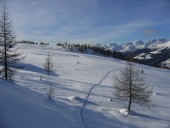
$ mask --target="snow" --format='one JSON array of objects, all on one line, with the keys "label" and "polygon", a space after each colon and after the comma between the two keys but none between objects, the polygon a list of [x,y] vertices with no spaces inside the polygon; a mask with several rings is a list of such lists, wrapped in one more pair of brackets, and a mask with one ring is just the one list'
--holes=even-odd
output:
[{"label": "snow", "polygon": [[140,60],[145,59],[152,59],[152,58],[150,54],[142,53],[134,57],[136,59],[142,59]]},{"label": "snow", "polygon": [[156,50],[157,51],[149,52],[152,54],[158,54],[162,52],[160,52]]},{"label": "snow", "polygon": [[108,101],[113,101],[113,99],[109,98],[108,97]]},{"label": "snow", "polygon": [[163,45],[165,46],[163,47],[170,48],[170,41],[169,41]]},{"label": "snow", "polygon": [[144,58],[146,55],[146,53],[142,53],[134,57],[136,59],[144,59]]},{"label": "snow", "polygon": [[[23,88],[22,88],[15,84],[6,82],[7,81],[0,80],[0,98],[1,102],[0,109],[1,116],[0,117],[0,127],[3,128],[48,128],[46,127],[54,128],[57,126],[65,128],[69,127],[74,125],[74,121],[72,118],[73,110],[72,112],[73,107],[58,101],[48,101],[45,97],[41,95]],[[64,122],[66,121],[67,123]]]},{"label": "snow", "polygon": [[128,115],[129,112],[128,109],[124,108],[125,109],[120,109],[120,113],[124,115]]},{"label": "snow", "polygon": [[158,92],[153,92],[153,95],[158,95]]},{"label": "snow", "polygon": [[[170,71],[137,64],[136,66],[143,70],[148,84],[154,88],[154,92],[159,92],[159,95],[152,95],[152,100],[155,105],[153,110],[144,109],[135,105],[132,105],[132,110],[126,114],[124,107],[127,103],[123,102],[117,101],[113,98],[112,92],[113,80],[114,76],[118,76],[120,70],[124,68],[126,62],[121,60],[97,56],[75,53],[67,52],[60,48],[53,46],[41,46],[37,45],[19,44],[20,51],[24,53],[25,57],[21,64],[26,67],[19,70],[15,77],[15,81],[11,82],[0,80],[0,99],[1,103],[0,108],[0,128],[49,128],[57,127],[62,128],[114,128],[123,128],[127,127],[132,128],[170,128],[170,117],[169,113],[170,109]],[[50,54],[54,63],[55,73],[48,77],[43,69],[43,64],[48,53]],[[48,100],[47,94],[50,83],[54,89],[54,95],[52,100]]]},{"label": "snow", "polygon": [[147,54],[145,58],[146,59],[151,59],[153,58],[149,55],[151,54]]},{"label": "snow", "polygon": [[167,60],[163,62],[162,61],[162,65],[163,65],[170,68],[170,59]]},{"label": "snow", "polygon": [[[124,44],[121,44],[119,45],[115,43],[109,44],[98,44],[95,46],[103,47],[107,49],[123,52],[132,51],[141,49],[145,49],[145,48],[153,50],[157,49],[159,51],[164,50],[162,49],[170,48],[170,41],[166,39],[153,39],[155,40],[151,40],[145,43],[142,41],[141,40],[132,42],[128,42]],[[156,52],[155,54],[157,54]]]},{"label": "snow", "polygon": [[170,47],[170,41],[167,42],[163,44],[159,44],[157,47],[159,51],[163,50],[164,49],[169,49]]}]

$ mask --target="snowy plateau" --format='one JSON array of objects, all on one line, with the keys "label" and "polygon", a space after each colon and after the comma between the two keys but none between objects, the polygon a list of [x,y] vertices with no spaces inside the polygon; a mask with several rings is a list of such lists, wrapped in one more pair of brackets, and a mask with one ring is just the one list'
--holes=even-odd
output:
[{"label": "snowy plateau", "polygon": [[[18,47],[25,57],[20,63],[24,68],[18,70],[18,71],[14,78],[14,81],[7,81],[0,79],[0,128],[170,128],[170,70],[156,68],[144,65],[136,64],[139,69],[144,71],[144,75],[147,83],[152,87],[154,92],[152,96],[152,100],[154,107],[150,110],[132,104],[132,110],[129,114],[124,107],[126,103],[115,100],[114,101],[112,92],[113,88],[113,79],[115,76],[119,76],[120,71],[125,67],[126,62],[121,60],[92,55],[74,53],[65,51],[58,47],[54,46],[45,46],[26,44],[19,44]],[[48,54],[50,54],[54,65],[55,71],[52,75],[47,76],[43,68],[43,65]],[[47,96],[50,82],[54,92],[53,98],[50,101]]]}]

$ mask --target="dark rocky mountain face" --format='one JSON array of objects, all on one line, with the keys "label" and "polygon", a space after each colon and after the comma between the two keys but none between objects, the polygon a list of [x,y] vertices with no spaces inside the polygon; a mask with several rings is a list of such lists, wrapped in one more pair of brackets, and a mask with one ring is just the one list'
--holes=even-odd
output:
[{"label": "dark rocky mountain face", "polygon": [[136,62],[152,66],[166,68],[170,69],[170,63],[167,62],[170,62],[166,60],[170,60],[170,49],[164,49],[160,51],[157,51],[149,49],[138,49],[140,50],[136,50],[132,52],[134,59],[132,59]]}]

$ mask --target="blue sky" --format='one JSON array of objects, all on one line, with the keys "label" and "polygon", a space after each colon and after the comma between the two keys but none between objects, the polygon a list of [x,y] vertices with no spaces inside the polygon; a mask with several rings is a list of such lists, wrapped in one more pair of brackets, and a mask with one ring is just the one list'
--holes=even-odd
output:
[{"label": "blue sky", "polygon": [[24,40],[41,41],[53,43],[63,42],[90,43],[123,43],[131,41],[141,40],[146,41],[152,39],[165,38],[170,39],[170,0],[5,0],[7,5],[11,20],[13,21],[14,29],[17,34],[17,40]]}]

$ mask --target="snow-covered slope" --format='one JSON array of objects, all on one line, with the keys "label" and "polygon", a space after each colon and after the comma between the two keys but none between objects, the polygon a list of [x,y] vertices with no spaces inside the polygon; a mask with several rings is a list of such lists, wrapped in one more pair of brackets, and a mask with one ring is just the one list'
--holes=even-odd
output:
[{"label": "snow-covered slope", "polygon": [[170,59],[167,60],[161,63],[162,66],[170,68]]},{"label": "snow-covered slope", "polygon": [[170,41],[167,42],[162,44],[158,44],[156,48],[158,50],[156,51],[160,51],[166,49],[170,49]]},{"label": "snow-covered slope", "polygon": [[[25,58],[21,64],[25,66],[22,70],[21,68],[15,78],[14,84],[0,80],[0,99],[1,103],[0,108],[0,123],[2,128],[51,128],[55,127],[64,128],[68,127],[71,128],[142,128],[170,128],[170,117],[169,113],[170,109],[170,71],[142,65],[136,65],[139,69],[143,69],[145,74],[147,83],[154,88],[154,95],[152,96],[153,102],[156,105],[154,109],[150,111],[142,108],[139,109],[136,105],[132,105],[133,112],[129,115],[122,115],[119,111],[126,104],[112,99],[113,98],[112,93],[113,77],[119,75],[119,71],[124,67],[126,62],[116,59],[90,55],[67,52],[58,49],[54,46],[48,46],[30,45],[19,45],[20,51],[24,52]],[[47,54],[51,54],[55,69],[55,73],[48,77],[42,67],[45,61]],[[54,90],[53,100],[51,101],[47,100],[47,91],[48,93],[50,82]]]},{"label": "snow-covered slope", "polygon": [[58,101],[49,100],[44,96],[18,86],[18,85],[1,80],[0,81],[0,99],[1,103],[0,108],[0,128],[52,128],[61,127],[63,128],[74,127],[74,121],[72,117],[73,111],[73,107],[68,105],[69,104],[62,103]]}]

